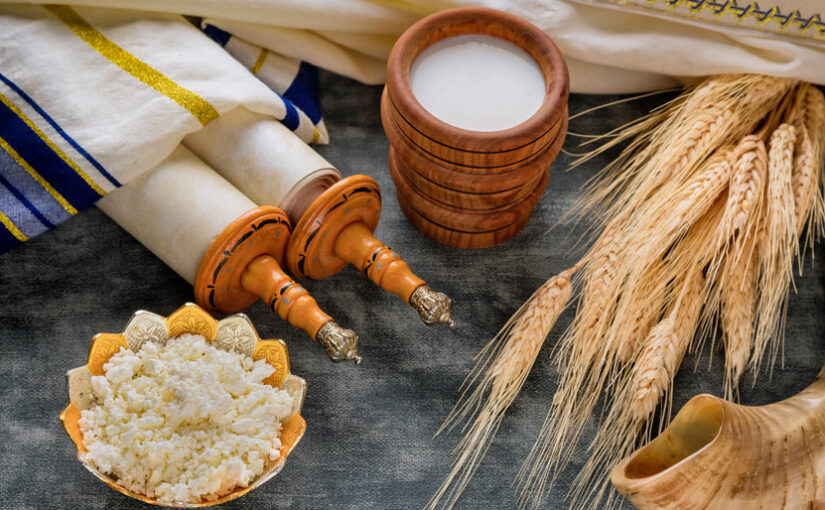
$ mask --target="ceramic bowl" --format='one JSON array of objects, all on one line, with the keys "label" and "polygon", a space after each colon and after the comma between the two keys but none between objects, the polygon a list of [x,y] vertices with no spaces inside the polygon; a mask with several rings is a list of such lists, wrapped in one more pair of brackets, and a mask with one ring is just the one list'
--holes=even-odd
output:
[{"label": "ceramic bowl", "polygon": [[[306,423],[300,413],[306,392],[306,381],[290,373],[287,347],[282,340],[261,340],[250,320],[244,314],[236,314],[217,321],[211,315],[195,304],[187,303],[167,318],[145,311],[136,311],[121,334],[98,333],[92,340],[86,365],[70,370],[67,375],[70,404],[61,414],[60,418],[69,436],[76,446],[78,459],[94,475],[115,490],[145,503],[176,508],[198,508],[216,505],[235,499],[253,490],[279,473],[285,464],[287,457],[304,434]],[[264,467],[264,472],[247,487],[238,487],[232,492],[215,500],[196,503],[162,503],[118,485],[113,478],[100,472],[85,460],[86,450],[83,445],[82,434],[78,422],[82,410],[92,406],[91,376],[103,374],[103,364],[123,347],[136,351],[147,341],[162,342],[185,333],[202,335],[217,348],[229,351],[235,351],[252,356],[254,360],[263,359],[277,370],[263,382],[287,391],[294,401],[292,414],[282,422],[280,440],[282,444],[280,457]]]}]

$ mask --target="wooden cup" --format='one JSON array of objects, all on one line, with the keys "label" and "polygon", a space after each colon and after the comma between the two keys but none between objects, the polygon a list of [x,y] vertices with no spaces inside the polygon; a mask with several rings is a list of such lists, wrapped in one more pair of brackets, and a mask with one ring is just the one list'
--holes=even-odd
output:
[{"label": "wooden cup", "polygon": [[[387,95],[391,110],[400,130],[416,145],[428,153],[450,162],[470,167],[494,167],[525,160],[547,145],[557,135],[561,117],[565,115],[569,89],[569,76],[563,57],[551,39],[537,27],[518,17],[504,12],[483,8],[460,8],[439,12],[417,22],[401,36],[392,49],[387,66]],[[468,34],[484,34],[508,41],[520,47],[533,58],[544,76],[546,91],[544,102],[531,117],[519,125],[499,131],[485,132],[467,130],[445,123],[428,112],[414,96],[409,80],[412,63],[425,48],[445,38]]]},{"label": "wooden cup", "polygon": [[[568,120],[569,77],[565,63],[558,49],[548,36],[525,20],[503,12],[482,8],[460,8],[440,12],[423,19],[407,30],[395,44],[388,61],[386,86],[381,101],[382,124],[391,146],[389,153],[391,174],[396,184],[399,203],[408,220],[423,233],[444,244],[462,248],[479,248],[492,246],[511,238],[525,226],[547,183],[550,165],[560,151],[566,135]],[[414,61],[425,48],[445,38],[471,34],[490,35],[517,45],[535,60],[545,80],[545,99],[537,111],[525,121],[508,129],[489,132],[467,130],[445,123],[427,111],[414,96],[410,83],[410,70]]]}]

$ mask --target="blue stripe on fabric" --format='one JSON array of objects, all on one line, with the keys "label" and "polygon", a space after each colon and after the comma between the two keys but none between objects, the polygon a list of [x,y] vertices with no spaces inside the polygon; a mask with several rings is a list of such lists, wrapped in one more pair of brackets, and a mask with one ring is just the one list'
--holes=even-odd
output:
[{"label": "blue stripe on fabric", "polygon": [[78,210],[87,207],[102,197],[93,189],[34,132],[29,126],[4,104],[0,103],[0,137],[4,138],[8,144],[70,203]]},{"label": "blue stripe on fabric", "polygon": [[[51,222],[22,194],[0,173],[0,191],[4,191],[0,195],[0,206],[4,211],[8,211],[7,216],[11,217],[13,212],[18,211],[19,206],[25,207],[32,217],[36,218],[44,227],[49,228],[56,226]],[[21,216],[18,212],[16,219],[12,218],[16,225]],[[29,232],[24,231],[25,234],[30,237]]]},{"label": "blue stripe on fabric", "polygon": [[284,103],[286,111],[286,115],[281,121],[289,130],[295,131],[298,127],[300,123],[300,118],[299,114],[297,110],[290,100],[279,94]]},{"label": "blue stripe on fabric", "polygon": [[224,31],[219,28],[212,25],[206,25],[202,30],[203,32],[221,46],[226,46],[232,36],[229,32]]},{"label": "blue stripe on fabric", "polygon": [[18,228],[24,234],[30,238],[35,236],[45,231],[54,226],[46,221],[25,197],[24,197],[8,186],[8,182],[0,176],[0,207],[6,215]]},{"label": "blue stripe on fabric", "polygon": [[[30,204],[33,214],[43,216],[42,221],[46,224],[55,225],[67,219],[71,216],[40,184],[7,153],[0,149],[0,177],[6,181],[6,187],[22,195],[24,199],[17,198],[23,202]],[[3,201],[0,197],[0,208],[3,208]]]},{"label": "blue stripe on fabric", "polygon": [[113,176],[89,153],[72,138],[58,125],[54,119],[50,116],[28,95],[14,83],[0,72],[0,80],[8,86],[22,98],[46,120],[65,140],[107,179],[116,187],[121,187],[120,182]]},{"label": "blue stripe on fabric", "polygon": [[0,254],[4,253],[17,246],[23,243],[20,241],[12,234],[8,230],[1,222],[0,224]]},{"label": "blue stripe on fabric", "polygon": [[291,101],[309,117],[313,124],[320,122],[322,115],[320,107],[318,69],[314,65],[301,61],[298,72],[289,88],[284,92],[284,96]]}]

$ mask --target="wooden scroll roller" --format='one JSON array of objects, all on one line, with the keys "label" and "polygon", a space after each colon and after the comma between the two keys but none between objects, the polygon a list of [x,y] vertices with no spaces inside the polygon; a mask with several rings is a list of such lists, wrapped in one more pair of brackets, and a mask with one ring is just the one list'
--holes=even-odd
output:
[{"label": "wooden scroll roller", "polygon": [[181,146],[157,167],[137,180],[109,194],[97,203],[102,210],[194,286],[197,303],[211,311],[234,313],[247,307],[259,299],[264,300],[274,312],[294,326],[301,328],[324,347],[332,361],[354,360],[358,364],[358,338],[355,333],[340,326],[321,309],[305,289],[284,272],[282,265],[291,233],[290,220],[283,211],[273,206],[258,206],[188,150]]},{"label": "wooden scroll roller", "polygon": [[[334,167],[277,121],[237,108],[184,139],[184,144],[257,203],[276,205],[286,210],[296,225],[286,249],[286,265],[297,278],[322,279],[336,274],[348,265],[354,265],[378,286],[397,295],[417,310],[421,319],[427,324],[446,323],[453,327],[450,298],[442,293],[433,291],[422,279],[415,275],[399,255],[373,236],[381,211],[381,195],[377,183],[366,175],[356,175],[342,179]],[[255,140],[255,151],[249,151],[250,140]],[[285,189],[284,183],[293,183],[291,189]]]}]

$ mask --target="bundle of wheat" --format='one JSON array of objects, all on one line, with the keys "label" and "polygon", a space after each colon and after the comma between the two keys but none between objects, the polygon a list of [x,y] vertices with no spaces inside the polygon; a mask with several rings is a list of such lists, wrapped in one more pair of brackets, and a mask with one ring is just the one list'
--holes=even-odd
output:
[{"label": "bundle of wheat", "polygon": [[690,85],[679,97],[631,126],[625,127],[583,160],[621,143],[627,144],[621,153],[594,181],[574,213],[602,219],[595,226],[602,232],[577,266],[549,280],[523,306],[482,353],[482,360],[468,379],[474,390],[466,392],[446,423],[448,427],[469,419],[468,431],[457,449],[452,472],[428,507],[451,507],[474,473],[505,412],[518,393],[546,337],[571,293],[570,279],[575,272],[579,288],[577,313],[554,351],[562,377],[538,439],[518,476],[521,505],[537,506],[570,457],[599,401],[606,405],[587,459],[571,490],[574,508],[611,508],[619,501],[607,482],[611,467],[651,432],[655,407],[663,401],[661,425],[667,422],[672,381],[686,351],[700,348],[719,331],[725,352],[726,376],[723,389],[729,398],[738,397],[738,382],[749,366],[756,375],[764,360],[770,367],[781,348],[785,308],[793,280],[793,265],[823,232],[825,216],[822,173],[825,144],[825,97],[816,87],[793,80],[754,75],[720,75]]}]

